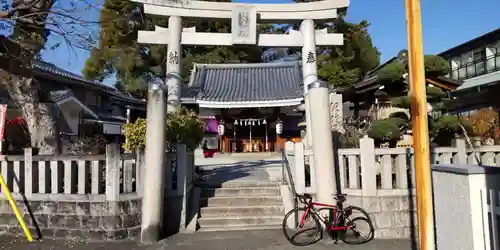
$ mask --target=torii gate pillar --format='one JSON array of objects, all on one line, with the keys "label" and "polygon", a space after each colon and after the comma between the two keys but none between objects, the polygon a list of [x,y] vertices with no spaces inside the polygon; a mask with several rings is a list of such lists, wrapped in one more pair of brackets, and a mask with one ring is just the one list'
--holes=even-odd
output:
[{"label": "torii gate pillar", "polygon": [[[217,3],[193,0],[162,1],[158,0],[131,0],[143,4],[145,14],[165,16],[169,18],[168,28],[156,27],[154,31],[138,31],[138,43],[168,45],[166,85],[168,89],[168,112],[174,111],[180,104],[181,91],[180,74],[182,53],[181,46],[213,46],[254,45],[262,47],[303,47],[303,59],[304,95],[306,103],[306,111],[307,135],[312,143],[317,184],[317,201],[324,203],[331,203],[335,193],[333,161],[333,150],[331,136],[328,90],[324,84],[317,81],[316,54],[316,46],[334,46],[343,44],[343,34],[328,34],[326,29],[314,30],[314,20],[330,20],[337,17],[337,10],[349,6],[349,0],[327,0],[316,2],[281,4],[254,4],[223,2]],[[148,115],[146,155],[146,170],[142,181],[151,187],[152,192],[144,190],[142,209],[141,240],[147,242],[159,240],[159,232],[162,220],[160,211],[162,211],[163,185],[156,173],[162,173],[163,162],[154,155],[161,152],[164,144],[158,139],[153,139],[155,130],[161,129],[160,119],[164,119],[164,115],[150,113],[149,110],[159,110],[154,103],[148,104]],[[216,33],[196,32],[196,28],[182,28],[182,18],[191,18],[189,17],[211,19],[232,19],[231,33]],[[257,21],[271,23],[290,23],[290,21],[302,21],[301,32],[292,30],[287,34],[257,34]]]},{"label": "torii gate pillar", "polygon": [[317,73],[316,50],[316,43],[314,25],[314,21],[310,19],[301,22],[300,30],[304,37],[304,43],[302,49],[302,63],[304,86],[304,91],[306,114],[306,121],[307,137],[309,145],[312,145],[313,157],[312,163],[316,177],[316,198],[319,202],[329,204],[335,204],[333,197],[336,193],[334,159],[332,133],[330,121],[330,104],[328,87],[326,83],[318,81]]}]

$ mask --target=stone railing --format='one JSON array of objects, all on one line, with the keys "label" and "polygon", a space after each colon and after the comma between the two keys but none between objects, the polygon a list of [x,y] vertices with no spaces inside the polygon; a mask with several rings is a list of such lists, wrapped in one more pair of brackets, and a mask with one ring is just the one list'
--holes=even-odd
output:
[{"label": "stone railing", "polygon": [[[360,140],[360,148],[344,149],[339,149],[338,153],[340,178],[337,178],[344,192],[351,194],[373,196],[381,195],[406,194],[414,185],[414,157],[413,148],[375,148],[373,139],[365,137]],[[449,164],[454,163],[475,165],[500,166],[500,146],[484,146],[472,149],[467,148],[464,140],[457,139],[454,147],[441,147],[431,148],[431,164]],[[312,150],[305,149],[303,143],[287,144],[286,150],[289,161],[293,161],[294,175],[297,185],[304,185],[297,188],[298,192],[315,193],[315,178],[308,173],[314,173],[314,168],[306,164],[307,158],[312,156]],[[309,185],[304,186],[307,182]]]},{"label": "stone railing", "polygon": [[[106,146],[106,153],[102,155],[77,155],[43,156],[33,155],[31,149],[24,149],[24,155],[10,155],[2,156],[0,163],[0,172],[4,178],[20,209],[25,215],[28,225],[33,228],[33,232],[41,231],[44,237],[59,237],[63,238],[76,237],[105,240],[127,238],[136,236],[140,230],[140,217],[142,190],[143,182],[141,174],[145,161],[143,153],[120,153],[119,145],[111,144]],[[182,214],[176,210],[181,206],[175,201],[185,201],[193,186],[194,176],[194,157],[192,152],[187,152],[185,145],[178,145],[175,153],[167,153],[165,165],[166,170],[165,181],[166,219],[170,217],[169,212]],[[0,192],[0,232],[5,231],[13,234],[22,233],[17,226],[17,222],[3,192]]]},{"label": "stone railing", "polygon": [[[376,238],[407,238],[415,234],[415,227],[416,223],[414,193],[415,195],[414,182],[414,154],[412,148],[375,148],[373,139],[365,137],[360,140],[360,148],[338,150],[339,167],[337,180],[340,184],[341,192],[348,194],[347,203],[354,205],[361,206],[371,214],[375,222]],[[431,164],[464,164],[477,165],[500,166],[500,146],[487,146],[471,149],[467,148],[464,140],[459,139],[454,142],[455,147],[441,147],[431,148]],[[297,193],[304,193],[315,194],[317,189],[322,188],[315,181],[315,169],[312,163],[312,150],[306,149],[302,143],[286,143],[286,152],[291,168]]]}]

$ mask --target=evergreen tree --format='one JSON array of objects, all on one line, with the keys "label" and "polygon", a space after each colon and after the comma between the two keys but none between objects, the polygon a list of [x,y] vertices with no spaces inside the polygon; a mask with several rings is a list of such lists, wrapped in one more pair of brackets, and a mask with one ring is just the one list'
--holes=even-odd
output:
[{"label": "evergreen tree", "polygon": [[[115,74],[119,85],[136,96],[144,97],[146,87],[150,77],[164,77],[166,72],[166,61],[167,45],[158,45],[138,44],[137,39],[138,30],[154,30],[155,25],[167,27],[168,20],[164,17],[156,17],[139,13],[143,20],[139,23],[132,21],[131,17],[141,5],[127,0],[105,0],[100,16],[101,22],[101,34],[99,46],[94,48],[83,72],[84,76],[89,79],[102,79]],[[231,47],[215,46],[183,46],[182,77],[187,81],[193,63],[232,63],[245,62],[252,63],[261,61],[262,50],[254,46],[235,46]],[[196,27],[197,32],[230,33],[230,20],[188,20],[184,18],[182,27]],[[270,30],[270,25],[259,26],[260,31]]]},{"label": "evergreen tree", "polygon": [[[140,5],[126,0],[105,0],[101,15],[101,35],[99,47],[94,49],[83,72],[85,77],[89,79],[101,79],[115,74],[119,83],[125,89],[139,96],[143,96],[147,81],[152,76],[165,77],[166,46],[137,44],[137,31],[143,29],[153,30],[155,25],[167,27],[167,19],[160,17],[142,16],[144,22],[139,25],[131,25],[131,21],[123,18],[128,16]],[[327,27],[330,32],[344,33],[345,38],[344,45],[334,48],[318,48],[318,74],[320,78],[337,86],[343,86],[352,84],[361,80],[364,74],[379,65],[380,53],[373,45],[367,30],[369,23],[365,21],[356,24],[345,21],[346,10],[339,13],[339,18],[331,23],[316,27],[321,28]],[[300,60],[300,49],[264,49],[253,46],[218,47],[214,46],[183,46],[182,75],[186,81],[192,68],[192,63],[241,63],[269,62],[279,60]],[[196,27],[197,32],[230,32],[230,20],[184,20],[183,27]],[[296,25],[270,25],[258,25],[258,33],[284,34],[290,28],[299,29]]]}]

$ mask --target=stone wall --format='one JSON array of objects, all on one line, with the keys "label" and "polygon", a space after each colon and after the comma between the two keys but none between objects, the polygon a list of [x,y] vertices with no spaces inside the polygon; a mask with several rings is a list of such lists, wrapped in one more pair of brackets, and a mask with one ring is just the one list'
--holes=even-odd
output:
[{"label": "stone wall", "polygon": [[407,195],[379,196],[368,197],[348,195],[346,205],[351,205],[360,207],[367,211],[373,221],[375,229],[375,238],[381,239],[396,238],[414,238],[418,232],[416,226],[417,219],[416,214],[416,205],[415,198]]},{"label": "stone wall", "polygon": [[[21,211],[27,224],[30,228],[34,237],[38,236],[37,230],[42,237],[51,238],[75,238],[85,240],[117,240],[136,237],[140,234],[141,204],[140,198],[115,202],[103,201],[30,201],[28,207],[23,204],[23,202],[18,201],[18,207]],[[24,235],[15,216],[7,200],[0,200],[0,234]]]}]

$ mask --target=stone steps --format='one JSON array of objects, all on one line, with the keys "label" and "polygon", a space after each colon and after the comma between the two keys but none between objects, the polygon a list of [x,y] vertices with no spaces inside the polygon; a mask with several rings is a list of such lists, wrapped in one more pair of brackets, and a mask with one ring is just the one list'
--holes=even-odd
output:
[{"label": "stone steps", "polygon": [[201,198],[200,203],[200,207],[204,207],[209,206],[207,207],[222,206],[257,206],[261,205],[265,206],[274,205],[282,205],[282,196],[253,196],[251,197],[211,197],[209,198],[205,197]]},{"label": "stone steps", "polygon": [[280,196],[280,189],[277,187],[231,187],[229,188],[216,188],[204,189],[202,195],[204,197],[231,197],[238,196],[236,197],[243,196]]},{"label": "stone steps", "polygon": [[271,225],[265,225],[260,224],[256,225],[246,225],[242,226],[238,225],[227,225],[223,227],[204,227],[199,229],[198,231],[202,232],[206,232],[221,231],[221,232],[226,231],[239,231],[260,230],[266,230],[277,229],[281,229],[281,224]]},{"label": "stone steps", "polygon": [[261,181],[240,181],[220,184],[220,189],[213,186],[205,187],[202,193],[202,197],[200,203],[200,210],[198,222],[201,231],[237,231],[244,230],[273,229],[280,228],[283,219],[284,213],[283,203],[280,191],[279,182]]},{"label": "stone steps", "polygon": [[204,207],[200,209],[200,216],[203,218],[217,217],[232,216],[240,217],[241,216],[249,216],[257,214],[265,216],[268,215],[275,215],[284,213],[284,209],[282,205],[261,205],[259,206],[240,206],[218,207]]},{"label": "stone steps", "polygon": [[282,183],[278,181],[228,181],[230,182],[218,183],[206,183],[202,184],[203,187],[208,189],[223,188],[241,188],[262,187],[277,187]]},{"label": "stone steps", "polygon": [[205,227],[218,228],[224,227],[239,226],[243,227],[247,225],[281,225],[284,216],[276,215],[255,215],[253,216],[235,216],[213,217],[201,217],[198,221],[201,228]]}]

